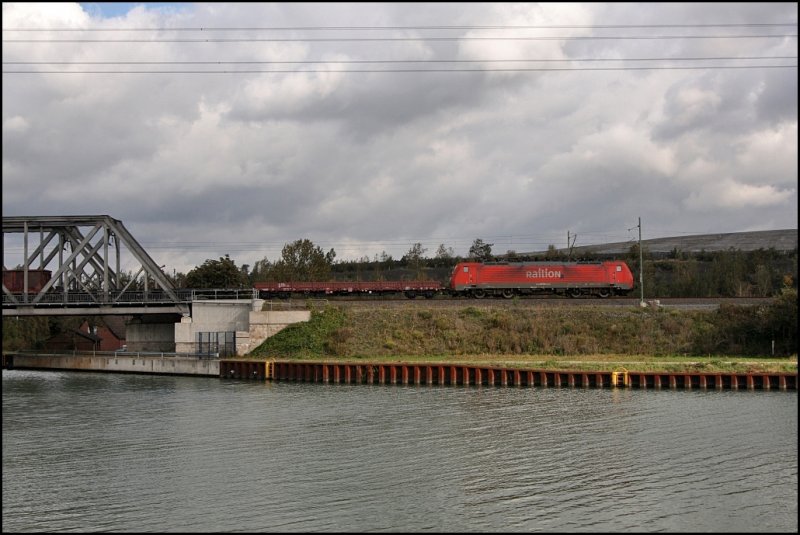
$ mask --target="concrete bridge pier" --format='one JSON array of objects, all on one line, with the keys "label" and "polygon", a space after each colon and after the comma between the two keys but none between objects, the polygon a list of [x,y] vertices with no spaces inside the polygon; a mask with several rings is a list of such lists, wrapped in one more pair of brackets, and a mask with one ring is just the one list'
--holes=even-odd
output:
[{"label": "concrete bridge pier", "polygon": [[126,325],[126,340],[127,350],[133,352],[176,352],[175,343],[174,328],[175,322],[180,320],[180,316],[175,314],[144,315],[136,316]]}]

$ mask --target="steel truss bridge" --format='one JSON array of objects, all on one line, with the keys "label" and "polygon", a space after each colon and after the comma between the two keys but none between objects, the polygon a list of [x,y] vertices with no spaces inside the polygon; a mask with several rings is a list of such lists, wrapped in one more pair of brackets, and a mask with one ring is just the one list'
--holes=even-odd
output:
[{"label": "steel truss bridge", "polygon": [[[189,314],[192,301],[210,299],[255,299],[257,290],[177,290],[161,269],[118,219],[105,215],[94,216],[61,216],[3,217],[3,316],[68,315]],[[22,249],[20,266],[10,268],[6,263],[9,238],[13,243],[13,249]],[[122,254],[134,259],[140,268],[133,276],[120,270]],[[14,271],[18,281],[9,288],[12,279],[8,271]]]}]

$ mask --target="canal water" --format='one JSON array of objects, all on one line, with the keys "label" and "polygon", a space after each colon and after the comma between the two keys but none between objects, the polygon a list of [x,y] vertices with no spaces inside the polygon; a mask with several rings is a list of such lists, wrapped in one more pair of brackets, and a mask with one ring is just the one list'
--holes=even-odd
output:
[{"label": "canal water", "polygon": [[205,378],[66,372],[2,370],[2,532],[273,532],[487,532],[617,531],[798,532],[798,397],[796,392],[634,390],[550,388],[355,385],[251,382]]}]

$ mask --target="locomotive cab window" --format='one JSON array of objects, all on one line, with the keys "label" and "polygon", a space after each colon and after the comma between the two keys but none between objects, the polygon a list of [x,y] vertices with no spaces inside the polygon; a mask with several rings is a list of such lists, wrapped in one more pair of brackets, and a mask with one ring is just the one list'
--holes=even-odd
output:
[{"label": "locomotive cab window", "polygon": [[468,273],[469,272],[469,268],[467,267],[463,267],[463,271],[464,273]]}]

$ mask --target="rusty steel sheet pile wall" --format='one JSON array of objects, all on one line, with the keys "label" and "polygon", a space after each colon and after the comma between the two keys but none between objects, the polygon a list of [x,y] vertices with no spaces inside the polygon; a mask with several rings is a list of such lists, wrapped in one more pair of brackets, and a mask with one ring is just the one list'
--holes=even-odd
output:
[{"label": "rusty steel sheet pile wall", "polygon": [[328,363],[287,361],[221,360],[220,365],[220,378],[249,379],[347,384],[499,386],[607,388],[669,389],[764,390],[797,390],[797,374],[785,373],[677,373],[631,372],[624,370],[599,372],[563,371],[441,364],[426,364]]}]

